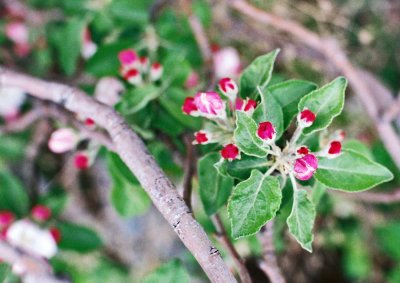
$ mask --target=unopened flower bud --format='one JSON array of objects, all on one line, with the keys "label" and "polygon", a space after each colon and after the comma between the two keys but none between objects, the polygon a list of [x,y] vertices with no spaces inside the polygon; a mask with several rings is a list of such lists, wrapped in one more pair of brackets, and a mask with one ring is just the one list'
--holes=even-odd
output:
[{"label": "unopened flower bud", "polygon": [[12,22],[5,25],[5,33],[8,38],[13,42],[16,44],[25,44],[29,42],[29,34],[27,26],[24,23],[20,22]]},{"label": "unopened flower bud", "polygon": [[8,211],[1,211],[0,214],[0,229],[1,229],[8,226],[15,220],[15,216],[12,212]]},{"label": "unopened flower bud", "polygon": [[205,144],[209,142],[210,140],[210,134],[208,132],[204,131],[199,131],[195,133],[195,142],[194,140],[193,144]]},{"label": "unopened flower bud", "polygon": [[194,116],[198,116],[198,109],[194,102],[195,99],[192,97],[187,97],[184,102],[182,108],[182,110],[185,114]]},{"label": "unopened flower bud", "polygon": [[310,151],[309,150],[306,146],[303,146],[297,149],[297,153],[300,155],[304,155],[309,154]]},{"label": "unopened flower bud", "polygon": [[159,63],[155,63],[151,65],[150,72],[150,80],[153,81],[157,81],[162,77],[163,69],[162,65]]},{"label": "unopened flower bud", "polygon": [[143,81],[142,78],[142,76],[138,70],[139,69],[132,68],[134,69],[130,69],[125,73],[124,78],[127,81],[131,84],[134,85],[141,85]]},{"label": "unopened flower bud", "polygon": [[57,227],[51,227],[49,231],[54,240],[57,244],[61,241],[62,235],[60,231]]},{"label": "unopened flower bud", "polygon": [[199,76],[197,72],[193,71],[189,74],[189,75],[185,82],[185,88],[187,89],[191,89],[195,87],[199,84]]},{"label": "unopened flower bud", "polygon": [[224,146],[220,153],[223,158],[229,160],[227,161],[231,161],[238,158],[239,156],[239,151],[238,147],[234,144],[229,144]]},{"label": "unopened flower bud", "polygon": [[148,71],[149,63],[149,58],[147,57],[140,57],[139,62],[140,60],[140,70],[142,73],[146,73]]},{"label": "unopened flower bud", "polygon": [[80,170],[84,170],[88,168],[89,168],[89,159],[88,155],[82,152],[81,153],[77,153],[74,157],[74,164],[76,168]]},{"label": "unopened flower bud", "polygon": [[341,142],[337,141],[332,141],[329,146],[327,157],[330,158],[334,158],[340,155],[342,147],[342,146]]},{"label": "unopened flower bud", "polygon": [[302,157],[297,159],[296,160],[294,166],[294,172],[297,179],[302,180],[309,180],[317,169],[318,167],[318,159],[312,154],[307,154]]},{"label": "unopened flower bud", "polygon": [[234,81],[230,78],[224,78],[220,80],[218,84],[220,90],[224,95],[228,97],[231,102],[235,101],[238,93],[238,87]]},{"label": "unopened flower bud", "polygon": [[135,67],[135,66],[138,62],[138,57],[135,51],[131,49],[127,49],[120,52],[119,51],[118,57],[120,62],[122,66],[127,67]]},{"label": "unopened flower bud", "polygon": [[236,49],[232,47],[220,49],[213,53],[214,65],[214,70],[216,78],[232,77],[236,77],[240,74],[241,66],[239,54]]},{"label": "unopened flower bud", "polygon": [[276,132],[275,128],[272,124],[271,122],[267,121],[265,122],[261,122],[258,127],[257,132],[258,137],[259,137],[265,141],[269,142],[273,142],[275,140],[276,136]]},{"label": "unopened flower bud", "polygon": [[88,59],[94,55],[96,53],[97,49],[97,45],[92,41],[90,32],[88,28],[87,27],[83,30],[82,39],[81,54],[84,59]]},{"label": "unopened flower bud", "polygon": [[52,133],[52,134],[49,140],[48,145],[49,149],[54,153],[64,153],[73,149],[74,149],[78,141],[78,137],[77,135],[72,129],[68,128],[61,128]]},{"label": "unopened flower bud", "polygon": [[34,219],[40,222],[48,221],[47,220],[51,218],[52,213],[51,209],[46,206],[41,205],[37,205],[31,209],[31,214],[33,218]]},{"label": "unopened flower bud", "polygon": [[93,119],[89,118],[86,118],[84,123],[86,124],[84,125],[90,128],[94,128],[95,127],[95,123]]},{"label": "unopened flower bud", "polygon": [[297,119],[300,127],[305,128],[305,127],[309,127],[312,125],[316,118],[316,116],[311,110],[305,109],[303,111],[298,114]]},{"label": "unopened flower bud", "polygon": [[225,108],[225,103],[221,98],[218,93],[209,91],[211,92],[201,92],[196,94],[194,98],[194,102],[197,107],[199,112],[204,116],[207,117],[224,116],[226,115]]},{"label": "unopened flower bud", "polygon": [[247,98],[246,100],[240,99],[242,98],[237,98],[235,104],[235,109],[241,111],[243,111],[249,114],[251,116],[257,106],[257,102],[254,100]]}]

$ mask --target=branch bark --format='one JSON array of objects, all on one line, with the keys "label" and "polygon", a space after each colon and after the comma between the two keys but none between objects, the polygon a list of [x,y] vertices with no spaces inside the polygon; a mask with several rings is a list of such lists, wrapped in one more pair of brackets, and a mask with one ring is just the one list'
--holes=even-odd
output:
[{"label": "branch bark", "polygon": [[289,34],[304,44],[324,55],[328,61],[329,61],[347,78],[355,93],[363,105],[367,113],[373,122],[386,148],[399,168],[400,168],[400,139],[392,126],[390,121],[381,116],[381,112],[377,106],[378,103],[357,68],[352,64],[339,44],[334,38],[328,38],[322,37],[293,21],[285,19],[255,7],[243,0],[233,0],[228,2],[232,8],[258,22],[270,25],[279,30]]},{"label": "branch bark", "polygon": [[236,282],[236,280],[224,262],[219,252],[212,244],[204,230],[194,218],[188,207],[178,193],[176,188],[164,173],[150,154],[143,142],[118,113],[110,107],[96,101],[81,90],[57,83],[44,81],[30,76],[17,73],[2,68],[0,74],[0,86],[7,85],[21,88],[35,97],[45,100],[49,100],[61,105],[70,111],[88,117],[92,117],[96,124],[106,129],[111,137],[117,153],[135,175],[152,200],[155,205],[174,230],[181,240],[193,255],[212,282]]}]

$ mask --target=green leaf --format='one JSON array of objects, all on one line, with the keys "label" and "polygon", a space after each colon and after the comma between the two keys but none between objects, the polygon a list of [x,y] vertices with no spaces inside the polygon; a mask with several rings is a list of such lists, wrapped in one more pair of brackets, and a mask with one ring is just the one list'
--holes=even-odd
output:
[{"label": "green leaf", "polygon": [[293,193],[293,204],[291,213],[287,219],[287,223],[289,228],[289,231],[303,248],[312,253],[312,246],[313,236],[312,231],[316,214],[315,207],[313,203],[307,198],[307,192],[304,190],[295,190]]},{"label": "green leaf", "polygon": [[102,245],[102,241],[96,233],[90,229],[86,228],[86,227],[71,223],[58,223],[57,226],[61,233],[61,240],[59,244],[59,248],[67,250],[72,250],[84,253],[92,251],[98,249]]},{"label": "green leaf", "polygon": [[237,179],[244,180],[250,177],[251,172],[254,168],[264,172],[267,167],[267,160],[264,158],[260,158],[252,156],[248,156],[243,154],[240,160],[236,159],[232,161],[225,160],[220,164],[218,164],[218,168],[227,175]]},{"label": "green leaf", "polygon": [[234,189],[228,204],[228,212],[232,227],[232,237],[236,239],[241,237],[253,235],[260,230],[260,229],[266,222],[274,217],[280,206],[282,198],[282,194],[279,183],[278,178],[271,176],[266,176],[257,170],[253,170],[250,177],[246,180],[238,184]]},{"label": "green leaf", "polygon": [[225,204],[229,197],[233,186],[233,179],[231,178],[220,175],[214,165],[216,163],[221,159],[219,153],[210,153],[199,160],[198,165],[198,169],[199,187],[201,200],[203,204],[205,210],[208,215],[214,214],[219,208]]},{"label": "green leaf", "polygon": [[316,85],[310,82],[301,80],[290,80],[275,84],[267,88],[267,89],[279,104],[281,106],[283,114],[283,131],[288,128],[292,120],[298,112],[298,105],[301,98],[312,91],[316,89]]},{"label": "green leaf", "polygon": [[175,260],[167,263],[161,266],[151,273],[144,278],[141,282],[144,283],[161,283],[159,282],[168,283],[190,283],[189,275],[179,260]]},{"label": "green leaf", "polygon": [[143,25],[148,22],[149,11],[149,7],[152,2],[150,1],[143,1],[121,0],[115,0],[110,2],[109,8],[112,16],[126,24],[136,24]]},{"label": "green leaf", "polygon": [[257,107],[253,115],[254,120],[258,123],[268,121],[272,123],[275,128],[276,132],[276,139],[279,139],[283,133],[283,113],[281,107],[269,91],[262,91],[261,98],[261,103]]},{"label": "green leaf", "polygon": [[109,170],[112,180],[113,186],[111,192],[111,202],[116,211],[123,217],[131,217],[142,214],[147,211],[151,203],[151,202],[145,191],[143,190],[135,176],[131,173],[129,169],[116,154],[109,152],[107,160]]},{"label": "green leaf", "polygon": [[341,155],[333,159],[325,158],[320,158],[319,161],[318,168],[315,175],[316,179],[330,188],[350,192],[354,192],[366,190],[393,179],[393,174],[385,167],[373,161],[358,153],[351,150],[343,150]]},{"label": "green leaf", "polygon": [[270,80],[275,60],[279,52],[279,48],[269,53],[258,57],[245,69],[243,71],[240,78],[240,97],[257,97],[257,85],[263,90],[265,89]]},{"label": "green leaf", "polygon": [[137,112],[144,108],[149,102],[157,98],[161,94],[161,90],[153,85],[147,85],[142,87],[134,88],[129,89],[128,92],[123,95],[123,99],[121,103],[121,110],[124,115],[132,114]]},{"label": "green leaf", "polygon": [[52,38],[58,54],[59,63],[64,73],[69,76],[73,74],[76,70],[77,65],[80,54],[81,46],[81,39],[83,30],[85,25],[85,20],[75,18],[67,21],[64,26],[59,28],[52,32],[50,36]]},{"label": "green leaf", "polygon": [[375,234],[377,238],[377,243],[382,251],[387,255],[391,257],[394,261],[400,262],[400,246],[398,242],[400,238],[400,221],[392,221],[388,223],[382,224],[375,228]]},{"label": "green leaf", "polygon": [[318,89],[313,91],[307,95],[302,98],[299,103],[298,108],[299,112],[306,108],[307,108],[316,114],[316,119],[313,124],[309,127],[304,129],[304,134],[310,134],[316,131],[321,130],[329,126],[333,119],[340,114],[343,108],[344,104],[345,91],[347,84],[346,79],[342,77],[338,77],[338,78]]},{"label": "green leaf", "polygon": [[311,199],[316,208],[318,204],[325,193],[327,188],[325,185],[320,182],[316,181],[313,186],[312,191]]},{"label": "green leaf", "polygon": [[235,141],[237,145],[241,151],[248,155],[259,157],[265,157],[266,153],[262,146],[263,146],[263,141],[256,135],[257,129],[257,125],[255,121],[244,112],[240,111],[235,112],[237,116],[236,123],[236,128],[234,132]]},{"label": "green leaf", "polygon": [[373,156],[372,153],[368,147],[363,143],[357,140],[353,140],[355,139],[351,140],[346,140],[343,144],[342,149],[350,150],[358,153],[366,157],[371,160],[373,160]]},{"label": "green leaf", "polygon": [[8,171],[0,171],[0,210],[11,210],[19,216],[24,216],[28,213],[29,205],[29,199],[27,193],[24,188],[20,181]]}]

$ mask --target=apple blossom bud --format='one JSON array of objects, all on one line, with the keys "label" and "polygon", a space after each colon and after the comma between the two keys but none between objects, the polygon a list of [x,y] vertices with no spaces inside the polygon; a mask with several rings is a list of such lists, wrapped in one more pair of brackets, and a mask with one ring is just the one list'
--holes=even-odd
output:
[{"label": "apple blossom bud", "polygon": [[235,104],[235,109],[241,111],[243,111],[249,114],[250,116],[253,113],[257,105],[257,102],[254,100],[247,98],[246,100],[240,99],[242,98],[237,98]]},{"label": "apple blossom bud", "polygon": [[310,151],[309,150],[306,146],[303,146],[297,149],[297,153],[300,155],[304,155],[309,154]]},{"label": "apple blossom bud", "polygon": [[214,68],[214,73],[217,78],[232,77],[237,77],[240,73],[241,69],[240,58],[238,53],[236,49],[232,47],[228,47],[226,48],[220,49],[213,54]]},{"label": "apple blossom bud", "polygon": [[6,240],[7,237],[8,227],[8,226],[0,229],[0,240]]},{"label": "apple blossom bud", "polygon": [[90,32],[88,28],[87,27],[83,30],[82,39],[81,54],[84,59],[88,59],[94,55],[96,53],[97,49],[97,45],[92,41]]},{"label": "apple blossom bud", "polygon": [[302,157],[297,159],[296,160],[294,166],[294,172],[297,179],[302,180],[309,180],[317,169],[318,167],[318,159],[312,154],[307,154]]},{"label": "apple blossom bud", "polygon": [[143,81],[142,82],[142,77],[138,69],[130,69],[125,73],[124,78],[124,79],[128,81],[130,84],[135,85],[141,85]]},{"label": "apple blossom bud", "polygon": [[342,147],[342,146],[341,142],[337,141],[332,141],[329,146],[327,157],[330,158],[334,158],[340,155]]},{"label": "apple blossom bud", "polygon": [[196,87],[199,83],[199,76],[196,71],[192,71],[189,75],[185,82],[185,87],[186,89],[190,89]]},{"label": "apple blossom bud", "polygon": [[195,133],[195,142],[194,140],[193,144],[205,144],[209,142],[210,138],[210,134],[205,131],[199,131]]},{"label": "apple blossom bud", "polygon": [[8,229],[6,237],[8,242],[14,246],[26,252],[28,252],[40,257],[49,258],[53,257],[57,252],[57,246],[55,241],[49,231],[40,229],[37,225],[27,220],[21,220],[12,224]]},{"label": "apple blossom bud", "polygon": [[218,84],[220,90],[224,95],[228,97],[230,101],[235,101],[238,93],[238,87],[234,81],[230,78],[224,78],[220,80]]},{"label": "apple blossom bud", "polygon": [[134,67],[138,62],[138,57],[135,51],[131,49],[127,49],[120,52],[119,51],[118,57],[120,62],[122,66],[126,67]]},{"label": "apple blossom bud", "polygon": [[0,229],[1,229],[8,226],[15,220],[15,216],[12,212],[8,211],[1,211],[0,214]]},{"label": "apple blossom bud", "polygon": [[227,161],[231,161],[238,158],[239,156],[239,151],[238,147],[234,144],[229,144],[224,146],[220,153],[223,158],[229,160]]},{"label": "apple blossom bud", "polygon": [[89,118],[86,118],[84,123],[86,124],[84,125],[90,128],[94,128],[95,127],[95,123],[93,119]]},{"label": "apple blossom bud", "polygon": [[275,140],[276,136],[276,132],[275,128],[272,124],[271,122],[267,121],[265,122],[261,122],[258,127],[257,132],[258,137],[259,137],[265,141],[272,142]]},{"label": "apple blossom bud", "polygon": [[155,63],[151,65],[150,72],[150,79],[151,81],[155,81],[159,80],[162,76],[163,72],[163,68],[161,64],[159,63]]},{"label": "apple blossom bud", "polygon": [[48,145],[49,149],[54,153],[64,153],[73,149],[74,149],[78,142],[78,135],[72,129],[68,128],[61,128],[52,133],[52,134],[49,140]]},{"label": "apple blossom bud", "polygon": [[194,101],[194,98],[192,97],[187,97],[184,102],[182,108],[183,113],[188,114],[186,115],[198,116],[198,109]]},{"label": "apple blossom bud", "polygon": [[74,157],[74,164],[76,168],[80,170],[84,170],[89,168],[89,158],[87,154],[82,152],[81,153],[77,153]]},{"label": "apple blossom bud", "polygon": [[300,127],[305,128],[305,127],[309,127],[312,125],[316,118],[316,115],[311,111],[307,109],[304,109],[303,111],[298,114],[297,119]]},{"label": "apple blossom bud", "polygon": [[139,68],[142,73],[144,73],[148,71],[149,63],[149,58],[147,57],[141,57],[139,58],[140,64],[140,68]]},{"label": "apple blossom bud", "polygon": [[16,44],[25,44],[29,42],[29,33],[27,27],[24,23],[20,22],[11,22],[5,25],[5,33],[8,38],[13,42]]},{"label": "apple blossom bud", "polygon": [[52,213],[51,209],[46,206],[41,205],[37,205],[33,207],[31,211],[32,218],[40,222],[48,221],[47,220],[51,218]]},{"label": "apple blossom bud", "polygon": [[62,236],[60,230],[56,227],[51,227],[49,230],[50,233],[53,238],[57,244],[61,241]]},{"label": "apple blossom bud", "polygon": [[225,103],[221,98],[218,93],[209,91],[211,92],[201,92],[196,94],[194,98],[194,104],[197,106],[198,110],[203,116],[208,117],[223,116],[223,118],[226,114],[225,109]]}]

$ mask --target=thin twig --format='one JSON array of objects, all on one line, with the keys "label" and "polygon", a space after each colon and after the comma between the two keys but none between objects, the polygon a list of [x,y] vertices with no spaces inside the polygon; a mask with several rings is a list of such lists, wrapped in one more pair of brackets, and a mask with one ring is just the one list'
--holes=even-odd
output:
[{"label": "thin twig", "polygon": [[270,279],[271,283],[285,283],[286,281],[278,264],[275,252],[275,249],[273,241],[273,221],[269,221],[261,230],[257,235],[262,247],[263,256],[263,260],[260,264],[260,267]]},{"label": "thin twig", "polygon": [[188,207],[192,210],[191,200],[192,188],[192,179],[195,172],[195,161],[196,163],[195,149],[194,145],[192,143],[192,138],[187,135],[184,136],[184,141],[186,148],[186,154],[184,166],[185,173],[184,171],[183,186],[183,199]]},{"label": "thin twig", "polygon": [[26,75],[0,68],[0,86],[7,85],[21,88],[31,95],[43,100],[49,100],[61,105],[70,111],[85,117],[90,117],[100,126],[107,130],[119,155],[139,181],[152,200],[154,204],[169,223],[185,245],[194,256],[209,278],[211,282],[237,282],[220,255],[219,251],[214,247],[201,225],[195,220],[192,214],[172,183],[165,174],[148,151],[144,143],[117,112],[113,108],[98,102],[82,91],[59,83],[48,82]]},{"label": "thin twig", "polygon": [[381,117],[381,113],[378,109],[374,94],[370,90],[357,68],[352,64],[339,44],[334,38],[324,38],[293,21],[285,19],[255,7],[243,0],[233,0],[228,2],[231,7],[254,20],[274,27],[291,35],[304,44],[318,51],[322,54],[341,72],[346,76],[356,94],[362,103],[368,114],[372,120],[386,148],[399,168],[400,168],[400,139],[390,123]]},{"label": "thin twig", "polygon": [[249,273],[245,265],[244,261],[239,254],[230,239],[227,233],[220,217],[217,213],[212,218],[213,223],[217,231],[216,236],[218,240],[221,244],[228,252],[233,259],[240,278],[242,283],[251,283],[252,281]]}]

